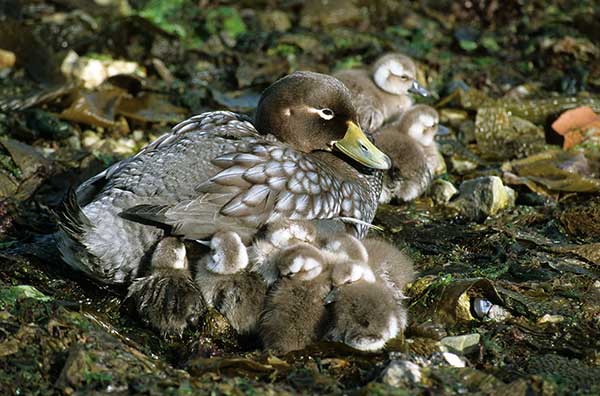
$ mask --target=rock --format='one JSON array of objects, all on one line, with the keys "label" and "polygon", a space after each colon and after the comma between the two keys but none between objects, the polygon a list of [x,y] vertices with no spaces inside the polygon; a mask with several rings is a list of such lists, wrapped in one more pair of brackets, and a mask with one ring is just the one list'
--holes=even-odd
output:
[{"label": "rock", "polygon": [[16,56],[14,52],[9,51],[2,49],[0,49],[0,69],[7,68],[12,68],[14,65],[16,61]]},{"label": "rock", "polygon": [[436,176],[442,175],[446,173],[447,173],[447,168],[445,160],[442,154],[438,149],[435,154],[436,154],[436,158],[437,166],[433,171],[433,175]]},{"label": "rock", "polygon": [[433,199],[436,204],[446,204],[459,192],[456,188],[451,182],[441,179],[435,179],[431,187],[431,195]]},{"label": "rock", "polygon": [[488,300],[481,298],[475,298],[472,303],[473,309],[476,315],[480,319],[488,319],[494,321],[503,321],[511,317],[512,317],[511,313],[503,307],[492,303]]},{"label": "rock", "polygon": [[483,220],[488,216],[493,216],[506,209],[514,205],[515,194],[504,186],[501,179],[496,176],[487,176],[464,181],[460,187],[460,196],[449,205],[456,208],[467,219],[473,221],[479,221]]},{"label": "rock", "polygon": [[97,87],[108,77],[120,74],[139,74],[145,77],[145,72],[137,63],[133,62],[118,60],[102,60],[86,57],[80,57],[74,51],[70,51],[65,58],[61,66],[61,71],[67,76],[73,77],[81,80],[86,88],[91,89]]},{"label": "rock", "polygon": [[468,118],[468,112],[458,109],[447,108],[443,108],[439,111],[440,117],[440,123],[444,124],[449,124],[450,126],[457,127]]},{"label": "rock", "polygon": [[466,367],[466,362],[456,354],[449,352],[444,352],[443,351],[442,356],[447,363],[452,366],[455,367],[461,368]]},{"label": "rock", "polygon": [[91,130],[86,130],[82,133],[82,137],[81,142],[84,148],[88,149],[89,150],[93,149],[100,141],[101,139],[99,135],[95,132]]},{"label": "rock", "polygon": [[489,159],[498,160],[510,159],[516,157],[524,157],[542,150],[545,143],[545,134],[543,130],[531,122],[525,119],[513,116],[511,112],[501,108],[489,107],[485,107],[478,110],[475,123],[475,131],[477,144],[482,153],[482,156]]},{"label": "rock", "polygon": [[420,383],[422,376],[421,369],[417,364],[404,360],[392,360],[382,374],[382,382],[392,386],[401,386],[405,384],[416,384]]},{"label": "rock", "polygon": [[477,163],[465,159],[459,158],[453,156],[450,160],[453,170],[457,173],[461,175],[465,174],[477,168]]},{"label": "rock", "polygon": [[551,324],[563,322],[565,318],[561,315],[557,315],[545,314],[537,320],[537,324]]},{"label": "rock", "polygon": [[479,319],[488,319],[494,321],[503,321],[511,317],[512,317],[511,313],[503,307],[498,305],[494,304],[488,300],[483,298],[475,298],[472,303],[473,310]]},{"label": "rock", "polygon": [[468,354],[475,351],[479,349],[479,344],[481,336],[477,333],[468,334],[457,336],[451,336],[443,338],[440,342],[441,342],[442,348],[461,354]]}]

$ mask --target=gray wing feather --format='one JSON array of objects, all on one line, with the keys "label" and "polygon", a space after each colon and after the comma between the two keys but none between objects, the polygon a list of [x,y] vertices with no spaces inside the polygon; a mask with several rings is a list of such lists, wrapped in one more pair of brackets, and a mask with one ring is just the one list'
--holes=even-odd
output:
[{"label": "gray wing feather", "polygon": [[[212,236],[215,232],[229,229],[245,235],[241,235],[243,239],[247,240],[266,223],[283,218],[311,220],[316,219],[327,219],[349,215],[342,212],[343,194],[352,194],[345,185],[332,176],[333,172],[316,159],[289,148],[282,149],[280,145],[273,145],[265,143],[257,143],[250,146],[247,152],[227,153],[216,158],[212,162],[222,168],[220,172],[196,187],[198,197],[169,206],[162,205],[151,207],[147,205],[130,209],[125,212],[126,216],[164,224],[170,226],[172,234],[181,235],[189,239],[204,239]],[[325,204],[320,201],[331,202],[339,202],[340,204]]]}]

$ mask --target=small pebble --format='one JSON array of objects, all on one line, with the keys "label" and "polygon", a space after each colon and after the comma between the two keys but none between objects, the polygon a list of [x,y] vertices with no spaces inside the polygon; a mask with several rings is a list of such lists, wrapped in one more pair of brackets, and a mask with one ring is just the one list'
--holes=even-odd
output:
[{"label": "small pebble", "polygon": [[559,323],[565,320],[564,316],[560,315],[557,315],[545,314],[537,320],[538,325],[539,324],[554,323]]},{"label": "small pebble", "polygon": [[447,349],[457,353],[463,354],[467,354],[475,351],[479,349],[479,344],[481,336],[477,333],[446,337],[440,340],[442,347],[446,347]]},{"label": "small pebble", "polygon": [[421,369],[417,364],[404,360],[392,360],[383,372],[382,377],[382,382],[392,386],[401,386],[404,384],[417,384],[421,382],[422,374]]}]

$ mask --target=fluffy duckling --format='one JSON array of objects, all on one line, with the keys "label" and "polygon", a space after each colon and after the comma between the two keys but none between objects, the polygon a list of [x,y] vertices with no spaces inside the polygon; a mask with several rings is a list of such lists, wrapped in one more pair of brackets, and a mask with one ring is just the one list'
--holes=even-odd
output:
[{"label": "fluffy duckling", "polygon": [[413,105],[413,101],[409,93],[413,93],[425,96],[430,94],[417,81],[417,70],[414,61],[407,56],[397,53],[390,53],[381,57],[371,66],[370,70],[362,69],[356,69],[344,70],[333,74],[346,85],[353,94],[353,103],[358,112],[360,125],[371,133],[383,125],[386,121],[394,118]]},{"label": "fluffy duckling", "polygon": [[257,322],[263,307],[267,290],[267,286],[258,273],[245,270],[249,263],[247,250],[238,234],[234,232],[228,231],[215,234],[211,240],[210,245],[211,251],[197,263],[195,282],[199,288],[206,303],[224,315],[234,329],[239,333],[243,334],[255,331]]},{"label": "fluffy duckling", "polygon": [[214,234],[210,242],[210,253],[204,256],[196,263],[197,267],[195,281],[200,289],[206,303],[224,315],[234,329],[240,333],[249,333],[255,331],[258,318],[263,308],[267,290],[281,275],[296,275],[296,279],[309,280],[319,275],[322,266],[308,255],[291,261],[287,259],[297,246],[314,242],[317,234],[316,228],[309,222],[284,220],[267,225],[264,235],[258,239],[247,249],[238,233],[230,231]]},{"label": "fluffy duckling", "polygon": [[159,241],[151,257],[150,275],[134,280],[128,291],[127,300],[133,303],[140,317],[162,330],[163,334],[172,333],[181,335],[188,322],[205,311],[205,304],[199,289],[194,283],[188,270],[188,261],[186,255],[186,248],[182,240],[176,237],[167,237]]},{"label": "fluffy duckling", "polygon": [[416,105],[409,109],[396,121],[380,129],[375,135],[375,141],[392,159],[392,167],[388,172],[387,179],[384,183],[379,203],[386,203],[395,198],[405,201],[413,200],[425,192],[431,184],[435,171],[441,167],[443,159],[440,154],[434,138],[436,134],[447,134],[447,129],[439,124],[439,115],[434,108],[424,105]]},{"label": "fluffy duckling", "polygon": [[[279,354],[284,354],[291,351],[304,349],[308,345],[321,339],[325,333],[328,322],[327,310],[324,303],[326,297],[331,289],[330,274],[322,272],[315,278],[309,281],[298,276],[283,277],[277,281],[266,300],[264,309],[259,322],[259,333],[265,348]],[[279,258],[282,266],[287,267],[296,266],[298,262],[315,262],[317,266],[324,267],[327,263],[320,250],[313,246],[305,243],[300,243],[283,253]]]},{"label": "fluffy duckling", "polygon": [[299,220],[294,221],[286,220],[282,220],[267,225],[262,236],[254,241],[250,252],[251,260],[250,270],[261,275],[265,282],[269,286],[279,279],[281,275],[288,275],[300,272],[304,272],[303,278],[308,280],[318,276],[321,271],[321,267],[318,261],[309,260],[301,261],[300,259],[293,261],[281,260],[280,255],[285,253],[286,249],[296,244],[304,244],[312,245],[316,243],[318,230],[312,222]]},{"label": "fluffy duckling", "polygon": [[259,322],[259,333],[266,348],[280,354],[302,349],[312,343],[322,339],[330,325],[331,320],[325,301],[335,284],[358,281],[363,279],[367,282],[374,282],[374,275],[366,263],[367,253],[359,240],[347,234],[340,234],[326,240],[320,249],[307,243],[298,243],[285,250],[277,258],[280,268],[298,267],[307,263],[315,263],[308,266],[321,269],[317,276],[307,281],[307,277],[296,275],[289,277],[283,277],[275,283],[267,298],[264,311]]},{"label": "fluffy duckling", "polygon": [[363,351],[376,351],[381,349],[387,341],[394,338],[407,327],[407,312],[402,303],[403,298],[402,289],[414,276],[412,261],[391,245],[383,241],[372,239],[364,240],[364,248],[368,253],[368,265],[374,274],[371,283],[367,277],[355,282],[343,284],[337,287],[327,300],[331,305],[331,323],[326,338],[333,341],[341,342],[353,348]]}]

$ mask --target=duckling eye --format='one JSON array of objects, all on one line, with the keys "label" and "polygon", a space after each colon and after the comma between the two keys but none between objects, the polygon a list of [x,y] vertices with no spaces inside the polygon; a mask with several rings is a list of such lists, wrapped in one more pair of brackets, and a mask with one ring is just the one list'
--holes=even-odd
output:
[{"label": "duckling eye", "polygon": [[402,81],[408,81],[409,79],[410,78],[406,75],[401,75],[400,78]]},{"label": "duckling eye", "polygon": [[324,108],[317,111],[320,117],[326,120],[330,120],[334,117],[334,113],[331,109],[327,108]]}]

